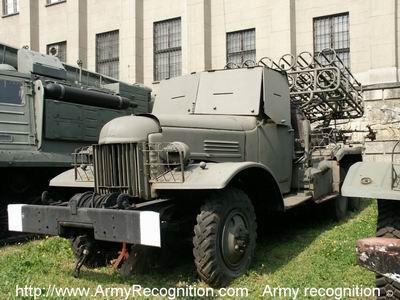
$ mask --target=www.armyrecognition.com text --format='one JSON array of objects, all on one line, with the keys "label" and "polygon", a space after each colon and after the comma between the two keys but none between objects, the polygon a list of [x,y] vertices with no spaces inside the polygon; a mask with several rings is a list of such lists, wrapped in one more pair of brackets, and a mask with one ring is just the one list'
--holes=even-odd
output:
[{"label": "www.armyrecognition.com text", "polygon": [[301,299],[306,297],[310,298],[314,297],[320,299],[322,298],[337,299],[337,300],[351,298],[363,298],[370,297],[379,296],[379,288],[372,288],[354,285],[351,287],[329,287],[325,288],[319,287],[307,287],[303,288],[289,287],[274,287],[270,285],[265,285],[261,297],[269,299],[271,298],[282,299]]},{"label": "www.armyrecognition.com text", "polygon": [[[209,287],[199,287],[195,285],[187,285],[184,287],[160,287],[156,288],[146,287],[139,285],[134,285],[126,287],[112,287],[99,285],[95,288],[73,287],[59,287],[55,285],[50,285],[46,287],[38,287],[31,285],[27,285],[21,286],[17,285],[15,291],[15,296],[22,298],[43,298],[62,297],[66,298],[71,297],[82,297],[101,298],[118,297],[122,299],[132,299],[138,297],[160,297],[167,298],[171,300],[175,299],[191,297],[202,298],[224,297],[245,298],[284,299],[296,299],[311,298],[322,299],[326,298],[339,300],[350,298],[367,298],[379,296],[379,289],[353,285],[352,287],[306,287],[302,288],[296,287],[275,287],[271,285],[266,285],[255,291],[251,291],[246,287],[230,287],[218,289],[213,289]],[[390,290],[386,291],[387,296],[391,294]]]}]

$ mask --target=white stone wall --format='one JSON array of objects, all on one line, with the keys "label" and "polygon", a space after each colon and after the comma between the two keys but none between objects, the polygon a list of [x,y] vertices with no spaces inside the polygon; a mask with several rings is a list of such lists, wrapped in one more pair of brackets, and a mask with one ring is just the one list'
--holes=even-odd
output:
[{"label": "white stone wall", "polygon": [[[370,125],[372,129],[376,132],[376,140],[372,141],[366,140],[365,146],[366,146],[364,158],[371,161],[380,160],[391,160],[391,155],[395,144],[400,138],[400,84],[395,84],[393,85],[379,85],[370,87],[364,93],[365,114],[363,118],[352,123],[352,127],[358,129],[365,129],[366,125]],[[396,147],[395,152],[396,154],[400,154],[400,147]],[[400,155],[395,155],[396,160],[400,163]],[[361,138],[359,134],[357,138]]]},{"label": "white stone wall", "polygon": [[275,59],[279,57],[283,54],[291,52],[291,38],[290,31],[291,27],[290,14],[290,0],[275,1],[271,0],[258,0],[252,1],[232,0],[228,1],[222,0],[212,0],[211,12],[212,20],[212,43],[212,68],[216,69],[225,67],[226,61],[226,33],[246,29],[255,28],[256,34],[256,53],[257,59],[267,56]]},{"label": "white stone wall", "polygon": [[[143,65],[144,83],[151,86],[153,79],[153,23],[159,21],[180,17],[181,17],[182,30],[182,34],[181,38],[182,42],[182,73],[185,74],[189,72],[187,55],[188,51],[188,33],[186,23],[187,25],[187,7],[186,2],[188,2],[188,7],[192,0],[170,0],[166,1],[150,0],[143,0],[143,7]],[[201,54],[196,57],[196,60],[201,62],[203,60]],[[199,10],[199,19],[201,19],[201,10]]]},{"label": "white stone wall", "polygon": [[323,1],[315,0],[301,0],[296,2],[296,11],[297,51],[312,51],[313,47],[313,17],[349,12],[350,50],[352,71],[363,84],[390,82],[396,81],[396,38],[395,19],[395,0],[354,0],[350,1],[336,0],[327,0]]},{"label": "white stone wall", "polygon": [[47,45],[60,42],[67,41],[67,62],[76,65],[76,62],[80,56],[79,53],[79,12],[78,1],[69,1],[53,5],[46,6],[47,0],[38,0],[39,7],[44,9],[39,9],[38,12],[39,28],[46,30],[41,30],[39,36],[39,52],[46,53],[47,49]]},{"label": "white stone wall", "polygon": [[88,0],[87,9],[88,12],[87,19],[88,28],[87,26],[88,70],[96,70],[96,34],[110,31],[119,30],[119,65],[120,73],[119,78],[124,81],[133,82],[138,81],[136,78],[136,61],[135,50],[136,42],[135,38],[136,34],[136,24],[135,1],[123,0],[119,1],[97,0]]},{"label": "white stone wall", "polygon": [[[0,41],[5,43],[11,46],[18,47],[28,46],[33,49],[38,50],[38,41],[32,40],[31,30],[35,30],[38,31],[38,27],[36,26],[37,18],[35,14],[37,11],[37,5],[35,5],[34,1],[25,0],[21,0],[19,5],[20,11],[18,14],[7,16],[3,16],[0,20]],[[3,1],[0,1],[0,12],[3,13]],[[33,12],[33,15],[30,13]]]},{"label": "white stone wall", "polygon": [[97,33],[119,29],[120,38],[120,79],[132,82],[142,82],[151,86],[153,82],[153,22],[178,17],[182,18],[182,73],[187,73],[212,68],[222,68],[226,63],[226,32],[254,28],[256,32],[256,49],[257,59],[266,56],[276,58],[288,52],[313,51],[313,18],[345,12],[349,12],[351,64],[352,71],[363,85],[398,81],[398,69],[400,53],[399,41],[400,6],[396,0],[252,0],[128,0],[68,0],[64,3],[48,6],[45,0],[20,0],[20,11],[18,15],[0,18],[0,41],[13,46],[30,45],[32,49],[45,51],[47,44],[67,40],[67,62],[74,65],[79,57],[89,69],[95,70],[95,37]]}]

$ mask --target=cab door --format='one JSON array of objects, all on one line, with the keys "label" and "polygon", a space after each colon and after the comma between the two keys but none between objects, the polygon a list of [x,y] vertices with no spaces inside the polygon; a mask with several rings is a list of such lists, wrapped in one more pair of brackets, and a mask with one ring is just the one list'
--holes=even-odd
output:
[{"label": "cab door", "polygon": [[258,138],[259,162],[269,167],[279,184],[281,192],[285,193],[289,192],[291,187],[292,171],[293,145],[293,130],[290,126],[280,125],[275,123],[270,120],[264,120],[258,129]]},{"label": "cab door", "polygon": [[27,78],[23,78],[14,76],[0,75],[0,149],[31,149],[35,142],[34,134],[30,125],[32,121],[30,111],[34,101],[29,101],[32,97],[32,90]]},{"label": "cab door", "polygon": [[290,100],[289,87],[286,75],[274,70],[267,68],[263,68],[263,119],[258,128],[258,139],[259,161],[269,167],[273,173],[283,193],[289,192],[291,187],[293,150],[294,140],[294,131],[291,126],[290,109]]}]

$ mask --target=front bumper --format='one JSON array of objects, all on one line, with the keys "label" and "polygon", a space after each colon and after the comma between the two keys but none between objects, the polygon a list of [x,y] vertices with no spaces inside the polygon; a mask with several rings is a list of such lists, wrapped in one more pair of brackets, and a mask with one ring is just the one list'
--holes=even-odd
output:
[{"label": "front bumper", "polygon": [[358,264],[368,269],[391,279],[399,283],[400,283],[400,239],[394,238],[372,237],[363,239],[357,241],[356,250]]},{"label": "front bumper", "polygon": [[13,231],[52,235],[61,235],[66,228],[85,228],[93,231],[95,239],[100,240],[114,242],[124,242],[128,243],[152,246],[161,247],[160,221],[160,217],[159,213],[151,211],[122,210],[116,209],[90,208],[79,208],[67,206],[55,206],[35,205],[13,204],[8,206],[9,231]]}]

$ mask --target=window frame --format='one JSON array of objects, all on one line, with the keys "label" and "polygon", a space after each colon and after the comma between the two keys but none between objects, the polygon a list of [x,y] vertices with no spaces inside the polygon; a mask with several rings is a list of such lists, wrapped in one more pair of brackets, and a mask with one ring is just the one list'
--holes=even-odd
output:
[{"label": "window frame", "polygon": [[26,105],[25,92],[25,84],[23,80],[6,76],[7,77],[1,78],[1,80],[6,81],[18,82],[20,85],[20,89],[22,93],[20,96],[21,103],[15,103],[3,102],[2,103],[0,99],[0,106],[19,107],[23,107]]},{"label": "window frame", "polygon": [[[244,54],[254,52],[254,61],[256,61],[256,28],[247,28],[249,29],[235,30],[237,31],[226,32],[226,64],[230,63],[232,62],[228,60],[230,55],[234,55],[241,54],[241,60],[242,60],[241,64],[245,63],[244,58]],[[237,34],[239,33],[240,35],[240,40],[241,50],[237,52],[229,52],[229,35]],[[254,33],[254,49],[247,50],[243,50],[244,33],[249,32],[250,32],[253,31]]]},{"label": "window frame", "polygon": [[[179,76],[182,74],[182,17],[176,17],[174,18],[166,19],[159,21],[153,22],[153,81],[157,82],[162,80],[171,78],[171,68],[170,55],[168,55],[168,76],[164,78],[158,78],[157,74],[156,63],[156,57],[158,54],[169,53],[167,54],[173,53],[180,50],[180,64],[181,64]],[[156,50],[156,26],[163,23],[167,23],[169,27],[172,22],[179,20],[179,30],[181,38],[180,39],[180,46],[170,47],[170,42],[171,38],[168,32],[168,48],[159,50]]]},{"label": "window frame", "polygon": [[62,63],[66,63],[67,61],[67,45],[68,45],[66,40],[62,41],[49,44],[46,45],[46,54],[48,55],[52,55],[49,52],[50,47],[55,46],[65,45],[65,61],[61,60],[58,56],[56,56]]},{"label": "window frame", "polygon": [[46,0],[46,4],[45,7],[53,6],[56,5],[61,4],[67,2],[67,0],[60,0],[56,2],[52,3],[51,4],[51,0]]},{"label": "window frame", "polygon": [[[119,29],[115,29],[117,30],[113,30],[104,32],[97,33],[95,36],[95,68],[96,72],[100,74],[111,78],[118,79],[119,79],[120,71],[119,65],[120,61],[120,42]],[[98,49],[98,39],[101,35],[112,34],[116,32],[118,36],[117,43],[118,48],[117,57],[110,58],[104,59],[99,60]],[[115,62],[118,64],[118,72],[116,77],[112,76],[108,74],[104,74],[99,72],[99,64],[106,63],[112,63]]]},{"label": "window frame", "polygon": [[18,15],[19,13],[19,8],[20,8],[19,4],[19,0],[12,0],[10,1],[15,1],[17,7],[16,11],[12,12],[13,13],[8,13],[7,10],[8,4],[8,0],[2,0],[2,17],[6,17]]},{"label": "window frame", "polygon": [[[330,20],[329,21],[329,25],[330,29],[329,34],[330,44],[330,48],[334,50],[337,54],[344,53],[348,53],[348,64],[347,66],[343,60],[343,62],[344,66],[350,69],[351,65],[350,48],[351,50],[350,41],[350,16],[349,12],[344,12],[340,13],[315,17],[314,16],[312,25],[313,27],[313,50],[314,56],[317,56],[321,51],[317,52],[316,49],[317,40],[316,37],[316,21],[326,19]],[[348,47],[344,48],[339,48],[337,50],[334,46],[335,42],[335,35],[336,31],[333,30],[334,26],[334,24],[333,20],[337,17],[341,17],[343,16],[347,16],[347,27],[348,43]]]}]

